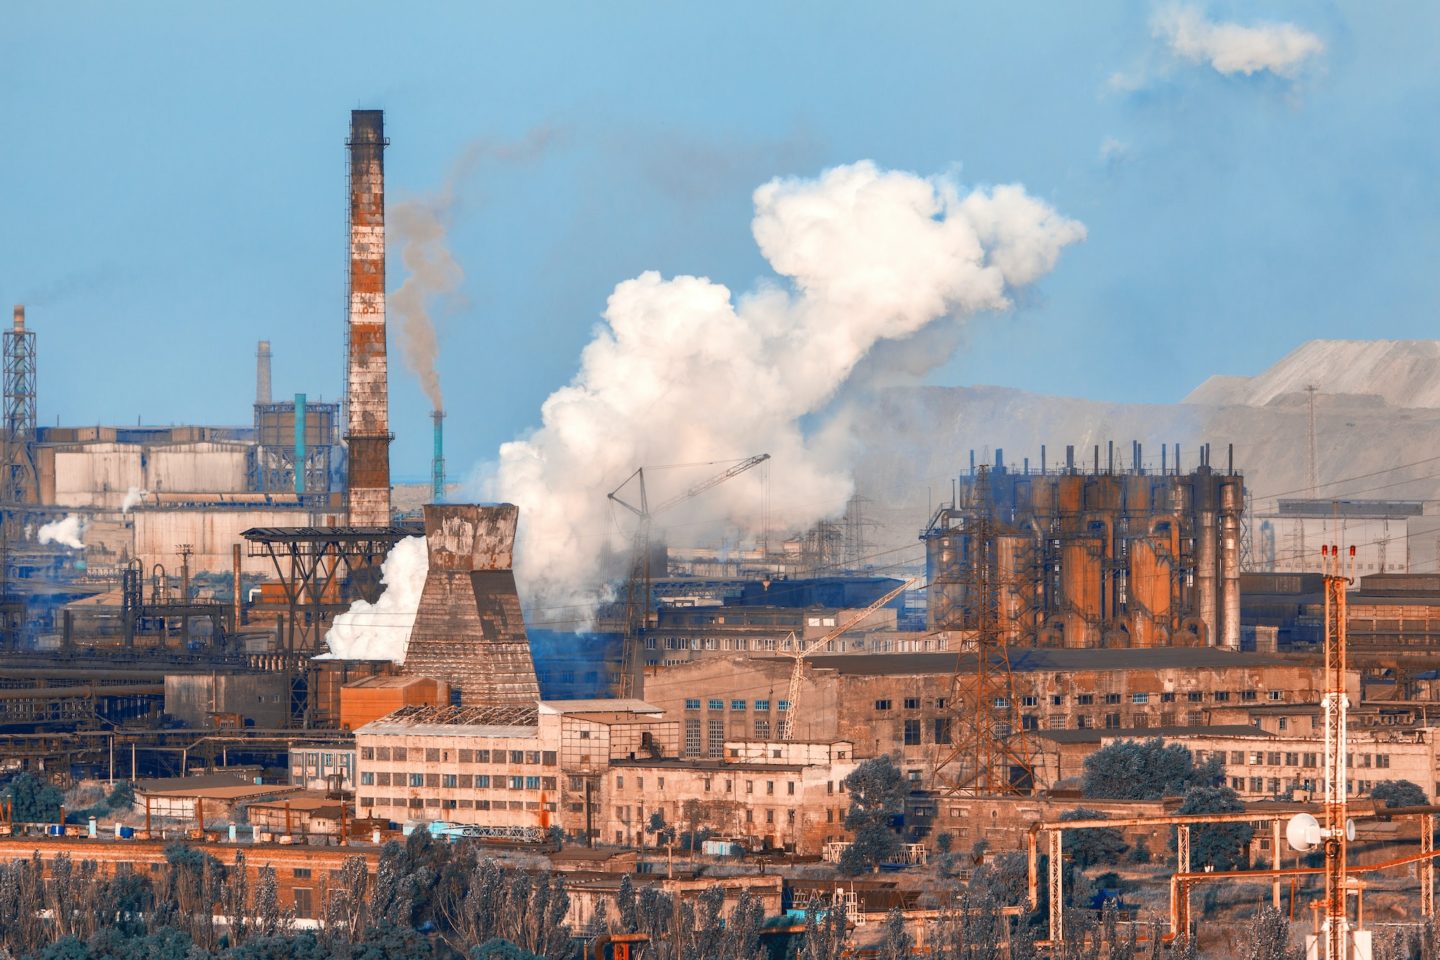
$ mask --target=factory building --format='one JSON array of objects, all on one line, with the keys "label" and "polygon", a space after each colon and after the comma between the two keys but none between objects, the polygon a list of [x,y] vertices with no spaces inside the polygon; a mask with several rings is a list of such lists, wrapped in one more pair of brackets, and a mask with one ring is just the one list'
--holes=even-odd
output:
[{"label": "factory building", "polygon": [[613,759],[678,755],[678,724],[661,718],[659,709],[639,700],[533,702],[530,706],[446,707],[407,707],[355,730],[359,783],[356,803],[361,813],[395,820],[443,820],[486,827],[496,835],[535,840],[555,825],[576,836],[598,836],[596,783]]},{"label": "factory building", "polygon": [[1440,553],[1440,516],[1426,513],[1423,501],[1340,499],[1279,499],[1271,508],[1255,511],[1251,522],[1255,533],[1255,563],[1256,571],[1282,573],[1320,573],[1321,565],[1320,545],[1337,544],[1356,547],[1356,573],[1362,575],[1434,570]]},{"label": "factory building", "polygon": [[[1097,445],[1091,465],[1077,464],[1072,446],[1061,469],[1051,473],[1042,450],[1039,472],[1008,469],[1001,453],[994,468],[983,467],[957,479],[955,500],[937,510],[922,536],[927,549],[927,623],[931,630],[985,629],[1018,646],[1086,648],[1113,647],[1216,646],[1240,650],[1240,574],[1244,487],[1238,472],[1213,470],[1203,447],[1200,467],[1184,474],[1164,461],[1156,473],[1139,466],[1118,470],[1112,443],[1103,462]],[[1136,444],[1129,462],[1143,463]]]},{"label": "factory building", "polygon": [[[778,738],[781,721],[792,712],[794,735],[805,740],[849,740],[861,758],[890,753],[900,758],[915,781],[922,782],[938,759],[951,751],[956,733],[950,700],[974,667],[973,654],[958,657],[954,654],[815,656],[808,660],[797,705],[787,702],[794,660],[786,657],[717,659],[666,669],[647,679],[647,699],[681,724],[683,756],[720,759],[729,740]],[[1232,705],[1318,703],[1320,683],[1311,665],[1273,656],[1197,648],[1075,651],[1043,648],[1010,653],[1016,717],[1027,730],[1141,729],[1211,724],[1217,709]],[[1352,680],[1352,699],[1359,701],[1358,673]]]}]

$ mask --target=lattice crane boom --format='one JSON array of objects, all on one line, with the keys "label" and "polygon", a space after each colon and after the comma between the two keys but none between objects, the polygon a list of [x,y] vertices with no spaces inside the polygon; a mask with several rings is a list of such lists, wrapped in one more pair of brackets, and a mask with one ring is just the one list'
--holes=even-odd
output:
[{"label": "lattice crane boom", "polygon": [[789,685],[786,714],[780,725],[780,740],[792,740],[803,678],[805,660],[826,645],[863,621],[916,583],[916,579],[909,579],[875,601],[859,613],[810,643],[802,650],[791,653],[794,663]]},{"label": "lattice crane boom", "polygon": [[[650,534],[652,518],[719,485],[770,459],[770,454],[766,453],[753,456],[732,464],[724,470],[697,483],[655,506],[650,507],[644,467],[638,467],[626,480],[607,495],[608,499],[635,514],[638,519],[634,540],[632,573],[627,581],[625,622],[620,681],[620,697],[634,696],[636,651],[640,628],[649,616],[653,577],[650,565]],[[633,481],[638,483],[638,505],[628,501],[620,495]]]}]

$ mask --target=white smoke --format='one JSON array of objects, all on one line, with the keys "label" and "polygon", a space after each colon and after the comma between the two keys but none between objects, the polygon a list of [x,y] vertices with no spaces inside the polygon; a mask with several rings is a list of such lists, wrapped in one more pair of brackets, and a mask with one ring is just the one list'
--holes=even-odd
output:
[{"label": "white smoke", "polygon": [[[527,590],[551,603],[584,603],[600,593],[602,554],[626,547],[620,530],[608,523],[606,493],[639,465],[716,460],[771,453],[770,510],[775,526],[797,530],[840,512],[851,490],[842,420],[837,416],[807,432],[801,418],[822,416],[837,391],[878,344],[909,339],[940,320],[1009,307],[1008,291],[1038,279],[1053,267],[1062,248],[1085,237],[1085,228],[1014,185],[966,191],[949,176],[926,178],[862,162],[825,171],[818,179],[775,179],[754,192],[753,237],[784,284],[768,282],[741,296],[706,278],[645,273],[616,287],[573,381],[547,398],[537,432],[502,447],[492,492],[523,509],[517,568]],[[758,532],[762,500],[753,473],[705,494],[725,522]]]},{"label": "white smoke", "polygon": [[1166,43],[1173,54],[1182,59],[1197,63],[1207,63],[1219,73],[1252,75],[1265,70],[1286,77],[1293,76],[1305,60],[1323,53],[1325,45],[1320,37],[1291,23],[1263,23],[1252,26],[1212,20],[1195,7],[1175,6],[1162,11],[1154,20],[1155,35]]},{"label": "white smoke", "polygon": [[38,542],[42,545],[53,543],[74,549],[83,549],[84,545],[81,539],[85,526],[81,517],[75,514],[70,514],[63,518],[44,524],[39,528],[37,536]]},{"label": "white smoke", "polygon": [[137,486],[130,486],[121,504],[122,514],[127,514],[133,508],[141,503],[148,494],[148,491],[144,490]]},{"label": "white smoke", "polygon": [[325,638],[330,653],[324,656],[337,659],[374,660],[387,659],[397,663],[403,663],[428,570],[428,553],[424,537],[410,537],[397,542],[381,566],[383,591],[373,604],[362,599],[355,602],[348,611],[336,617]]}]

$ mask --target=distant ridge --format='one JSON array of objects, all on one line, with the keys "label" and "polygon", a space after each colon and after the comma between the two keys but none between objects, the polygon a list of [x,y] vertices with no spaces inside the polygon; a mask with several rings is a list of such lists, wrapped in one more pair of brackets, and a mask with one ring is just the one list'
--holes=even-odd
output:
[{"label": "distant ridge", "polygon": [[1440,408],[1440,340],[1308,340],[1265,371],[1252,377],[1220,375],[1209,377],[1183,400],[1187,404],[1268,406],[1291,395],[1303,395],[1306,386],[1314,383],[1323,394],[1377,396],[1393,407]]}]

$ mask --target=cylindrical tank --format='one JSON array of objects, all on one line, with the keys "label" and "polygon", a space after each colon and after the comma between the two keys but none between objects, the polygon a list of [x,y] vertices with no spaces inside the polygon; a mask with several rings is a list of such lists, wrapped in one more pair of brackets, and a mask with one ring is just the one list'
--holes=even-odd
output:
[{"label": "cylindrical tank", "polygon": [[1098,625],[1101,619],[1101,566],[1102,545],[1099,540],[1090,538],[1075,538],[1063,542],[1061,549],[1061,604],[1065,626],[1065,646],[1070,647],[1098,647]]},{"label": "cylindrical tank", "polygon": [[930,630],[954,629],[961,626],[960,617],[964,604],[963,569],[963,535],[957,531],[927,537],[927,625]]},{"label": "cylindrical tank", "polygon": [[1139,647],[1162,646],[1168,642],[1173,568],[1166,558],[1166,547],[1149,536],[1133,538],[1129,544],[1128,571],[1128,587],[1130,631],[1132,645]]},{"label": "cylindrical tank", "polygon": [[1221,579],[1220,646],[1239,651],[1241,630],[1240,595],[1240,554],[1241,520],[1243,509],[1243,480],[1232,475],[1220,479],[1220,575]]},{"label": "cylindrical tank", "polygon": [[1082,474],[1068,474],[1060,478],[1059,489],[1059,508],[1062,516],[1074,516],[1080,513],[1085,482],[1087,478]]},{"label": "cylindrical tank", "polygon": [[1000,627],[1008,643],[1014,643],[1031,635],[1034,622],[1034,583],[1032,577],[1032,540],[1027,534],[1004,534],[996,537],[997,580]]},{"label": "cylindrical tank", "polygon": [[1215,480],[1208,467],[1203,466],[1197,469],[1195,476],[1195,505],[1196,529],[1195,576],[1198,600],[1197,613],[1206,630],[1205,644],[1214,645],[1218,642],[1217,593],[1218,560],[1217,553],[1218,524]]}]

